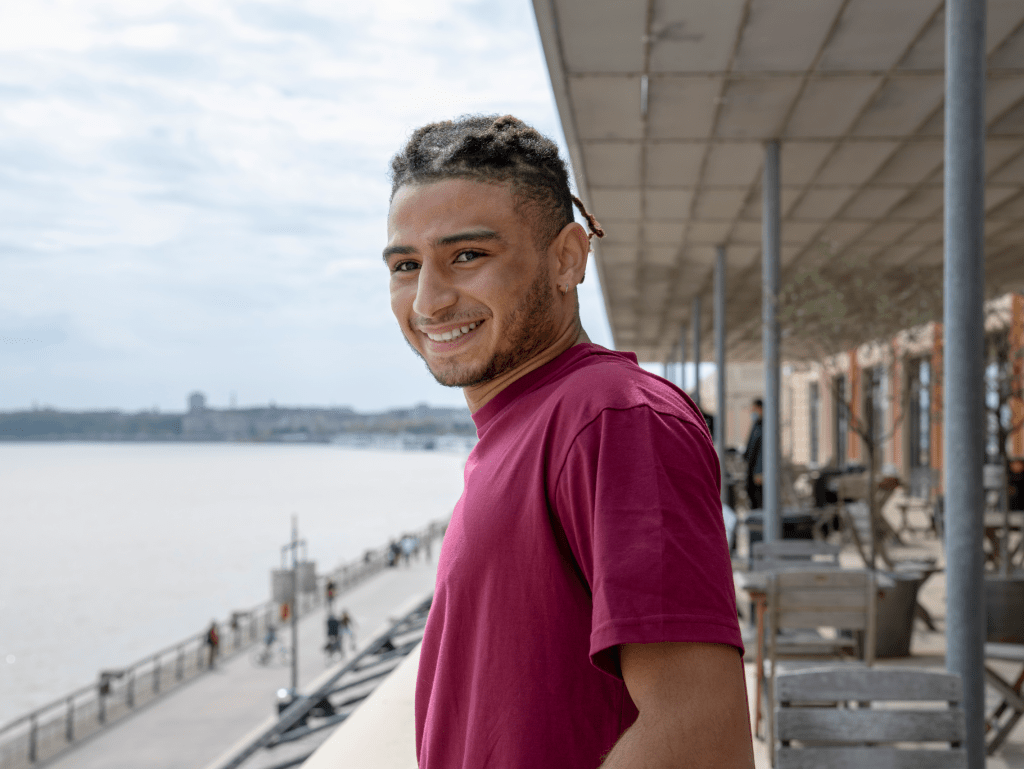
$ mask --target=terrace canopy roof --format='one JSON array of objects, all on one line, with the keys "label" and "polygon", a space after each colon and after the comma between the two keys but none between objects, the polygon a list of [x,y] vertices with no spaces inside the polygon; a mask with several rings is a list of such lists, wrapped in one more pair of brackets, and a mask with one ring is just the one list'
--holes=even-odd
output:
[{"label": "terrace canopy roof", "polygon": [[[761,172],[765,141],[778,139],[781,149],[782,271],[783,297],[814,273],[846,299],[840,318],[851,343],[861,342],[881,293],[894,298],[889,306],[919,305],[936,316],[943,261],[944,2],[929,0],[534,0],[539,29],[580,194],[609,234],[594,247],[615,346],[636,351],[642,361],[672,360],[695,295],[710,299],[716,246],[725,246],[727,257],[727,347],[733,360],[761,359]],[[989,0],[987,25],[986,274],[988,294],[1024,288],[1024,1]],[[817,331],[783,314],[784,355],[800,358],[807,336]],[[711,330],[711,312],[704,312],[701,327]]]}]

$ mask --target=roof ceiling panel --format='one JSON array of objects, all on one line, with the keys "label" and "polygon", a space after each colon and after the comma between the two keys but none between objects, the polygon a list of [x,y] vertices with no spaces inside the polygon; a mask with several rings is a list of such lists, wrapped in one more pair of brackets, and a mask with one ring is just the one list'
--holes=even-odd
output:
[{"label": "roof ceiling panel", "polygon": [[887,244],[896,241],[916,225],[916,222],[910,221],[881,221],[863,234],[861,239],[863,243],[868,243]]},{"label": "roof ceiling panel", "polygon": [[580,139],[640,139],[644,135],[640,108],[640,77],[602,76],[598,77],[574,77],[568,79],[569,94],[573,104]]},{"label": "roof ceiling panel", "polygon": [[898,184],[902,185],[917,184],[942,165],[944,150],[942,140],[925,140],[907,143],[888,161],[873,181],[876,184]]},{"label": "roof ceiling panel", "polygon": [[560,36],[565,65],[569,73],[583,71],[606,72],[640,72],[643,68],[644,51],[642,41],[646,31],[646,10],[643,3],[595,2],[589,0],[560,0],[556,3],[559,25],[571,26],[572,33]]},{"label": "roof ceiling panel", "polygon": [[915,191],[894,209],[889,215],[895,219],[919,219],[932,217],[941,209],[943,202],[943,193],[941,188],[922,188]]},{"label": "roof ceiling panel", "polygon": [[944,93],[944,80],[942,76],[897,76],[888,81],[853,127],[851,133],[858,136],[896,137],[906,135],[918,127],[942,104]]},{"label": "roof ceiling panel", "polygon": [[600,247],[600,255],[606,270],[614,269],[619,277],[623,277],[626,273],[635,271],[635,262],[638,249],[637,243],[626,245],[606,244],[602,243]]},{"label": "roof ceiling panel", "polygon": [[654,245],[672,245],[677,246],[683,241],[683,236],[684,222],[660,221],[650,221],[645,223],[644,228],[644,242]]},{"label": "roof ceiling panel", "polygon": [[670,267],[676,264],[679,251],[678,245],[650,245],[643,248],[643,266],[645,270],[652,266],[661,267]]},{"label": "roof ceiling panel", "polygon": [[987,215],[996,220],[1008,221],[1024,219],[1024,196],[1019,189],[1010,189],[1006,188],[995,190],[988,188],[985,201]]},{"label": "roof ceiling panel", "polygon": [[945,50],[945,14],[943,8],[935,15],[899,65],[900,70],[935,70],[940,71],[944,68]]},{"label": "roof ceiling panel", "polygon": [[785,128],[784,136],[798,138],[837,137],[845,133],[882,82],[882,78],[877,76],[850,76],[841,78],[813,78],[809,80]]},{"label": "roof ceiling panel", "polygon": [[[760,245],[762,236],[762,228],[759,222],[738,222],[733,229],[730,238],[730,244],[741,243]],[[783,226],[782,230],[784,234],[787,228]]]},{"label": "roof ceiling panel", "polygon": [[1008,246],[1024,244],[1024,224],[1008,227],[994,235],[986,239],[986,246],[994,249]]},{"label": "roof ceiling panel", "polygon": [[606,219],[599,220],[605,232],[605,237],[600,240],[601,245],[634,245],[640,241],[640,219]]},{"label": "roof ceiling panel", "polygon": [[[737,28],[742,17],[745,0],[718,0],[714,3],[695,3],[676,0],[672,2],[654,2],[654,15],[651,26],[652,44],[650,58],[651,72],[703,72],[724,70],[731,57],[737,34]],[[640,8],[643,3],[632,3]]]},{"label": "roof ceiling panel", "polygon": [[1017,155],[1024,147],[1020,141],[1002,138],[990,139],[986,141],[985,152],[985,157],[986,173],[990,174],[996,169],[1001,167],[1011,158]]},{"label": "roof ceiling panel", "polygon": [[[1019,103],[1024,96],[1024,79],[1019,78],[1013,79],[991,79],[987,80],[985,102],[986,122],[990,123],[1002,117],[1004,113]],[[1024,66],[1024,60],[1021,65]]]},{"label": "roof ceiling panel", "polygon": [[865,142],[848,141],[839,146],[817,178],[814,184],[827,185],[860,185],[867,181],[898,146],[895,141]]},{"label": "roof ceiling panel", "polygon": [[802,198],[791,214],[793,218],[804,220],[826,220],[831,219],[853,194],[854,190],[850,189],[826,189],[814,188],[809,191],[807,195]]},{"label": "roof ceiling panel", "polygon": [[782,6],[767,0],[752,0],[733,67],[739,71],[802,71],[810,67],[841,5],[841,0],[791,0]]},{"label": "roof ceiling panel", "polygon": [[641,147],[640,143],[612,142],[587,142],[582,148],[588,179],[592,186],[638,186],[640,182],[640,161]]},{"label": "roof ceiling panel", "polygon": [[[697,77],[668,76],[652,78],[649,85],[649,103],[648,126],[650,139],[704,139],[711,133],[716,105],[721,89],[722,79],[714,77]],[[637,114],[639,117],[639,95],[637,101]]]},{"label": "roof ceiling panel", "polygon": [[715,134],[724,138],[767,138],[777,136],[799,90],[801,80],[797,77],[785,77],[769,80],[733,80],[727,85]]},{"label": "roof ceiling panel", "polygon": [[823,53],[818,67],[823,70],[862,70],[885,71],[894,66],[937,8],[941,6],[941,0],[852,0],[843,13],[836,31]]},{"label": "roof ceiling panel", "polygon": [[684,273],[688,279],[694,281],[703,280],[707,277],[715,262],[718,250],[713,246],[703,245],[697,245],[687,249],[683,266]]},{"label": "roof ceiling panel", "polygon": [[874,263],[879,266],[890,267],[905,265],[915,259],[926,247],[920,244],[896,244],[882,250],[875,258]]},{"label": "roof ceiling panel", "polygon": [[764,151],[762,143],[729,143],[714,145],[709,149],[703,184],[715,186],[749,186],[755,179],[761,168]]},{"label": "roof ceiling panel", "polygon": [[990,182],[1000,184],[1024,184],[1024,153],[1022,153],[991,176]]},{"label": "roof ceiling panel", "polygon": [[909,243],[921,243],[930,244],[941,242],[943,237],[943,222],[940,218],[924,222],[907,233],[904,238],[904,242]]},{"label": "roof ceiling panel", "polygon": [[706,220],[732,220],[737,216],[745,201],[746,191],[729,189],[725,190],[719,189],[705,189],[700,192],[696,203],[695,218]]},{"label": "roof ceiling panel", "polygon": [[808,222],[786,221],[782,223],[781,232],[781,239],[784,244],[798,245],[807,243],[816,238],[822,229],[821,223],[815,222]]},{"label": "roof ceiling panel", "polygon": [[748,269],[753,265],[759,256],[761,250],[759,246],[756,247],[747,245],[738,245],[734,246],[730,246],[726,251],[727,264],[734,269]]},{"label": "roof ceiling panel", "polygon": [[988,0],[986,6],[986,41],[988,52],[991,53],[1004,42],[1009,35],[1024,21],[1024,7],[1019,0]]},{"label": "roof ceiling panel", "polygon": [[689,216],[693,194],[693,190],[676,190],[648,189],[646,196],[646,214],[649,219],[657,219],[682,220]]},{"label": "roof ceiling panel", "polygon": [[870,226],[870,222],[862,221],[855,221],[841,220],[830,223],[823,231],[818,239],[828,244],[833,249],[844,247],[857,238]]},{"label": "roof ceiling panel", "polygon": [[826,157],[831,151],[834,145],[830,142],[785,142],[784,151],[780,151],[780,175],[783,185],[804,185],[810,182]]},{"label": "roof ceiling panel", "polygon": [[598,188],[591,186],[590,190],[591,202],[595,217],[599,219],[628,218],[640,218],[640,189],[624,189]]},{"label": "roof ceiling panel", "polygon": [[989,56],[988,65],[991,70],[1010,69],[1020,69],[1024,60],[1024,28],[1019,28],[1010,36]]},{"label": "roof ceiling panel", "polygon": [[1006,136],[1024,136],[1024,101],[1021,101],[1014,107],[1008,111],[998,120],[990,126],[990,132],[997,135]]},{"label": "roof ceiling panel", "polygon": [[860,191],[844,210],[843,217],[849,219],[874,219],[883,216],[910,192],[910,188],[885,188],[869,187]]},{"label": "roof ceiling panel", "polygon": [[666,143],[650,143],[647,152],[646,165],[647,184],[654,186],[667,186],[694,187],[698,184],[701,165],[707,149],[700,143]]},{"label": "roof ceiling panel", "polygon": [[687,232],[687,243],[704,244],[720,244],[725,242],[732,227],[732,222],[699,222],[695,221],[690,223]]}]

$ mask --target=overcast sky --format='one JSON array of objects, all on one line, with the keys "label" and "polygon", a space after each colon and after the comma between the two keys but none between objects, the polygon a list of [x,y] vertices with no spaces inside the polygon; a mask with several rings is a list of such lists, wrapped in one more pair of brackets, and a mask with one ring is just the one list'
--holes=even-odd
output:
[{"label": "overcast sky", "polygon": [[[188,392],[201,389],[214,407],[253,405],[350,405],[362,411],[418,403],[463,405],[461,391],[439,387],[407,347],[388,306],[387,273],[380,256],[385,239],[388,159],[420,124],[472,112],[517,114],[564,145],[529,0],[270,0],[4,0],[0,5],[0,411],[33,407],[183,410]],[[584,324],[594,341],[611,346],[594,269],[581,289]]]}]

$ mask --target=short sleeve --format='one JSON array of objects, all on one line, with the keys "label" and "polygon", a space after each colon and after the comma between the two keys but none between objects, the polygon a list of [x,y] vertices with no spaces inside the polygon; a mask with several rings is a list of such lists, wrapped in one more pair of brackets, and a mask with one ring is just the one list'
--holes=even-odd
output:
[{"label": "short sleeve", "polygon": [[590,656],[596,667],[621,678],[617,647],[624,643],[703,642],[730,644],[742,650],[729,554],[720,502],[718,461],[704,426],[642,406],[618,410],[607,409],[581,430],[571,445],[555,482],[555,511],[593,597]]}]

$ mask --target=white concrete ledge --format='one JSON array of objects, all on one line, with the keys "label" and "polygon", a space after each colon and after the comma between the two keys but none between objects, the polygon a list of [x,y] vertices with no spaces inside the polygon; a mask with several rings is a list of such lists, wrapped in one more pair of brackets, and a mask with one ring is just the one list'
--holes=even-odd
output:
[{"label": "white concrete ledge", "polygon": [[418,644],[397,667],[309,759],[302,765],[302,769],[336,769],[343,766],[356,766],[368,769],[417,769],[415,749],[414,700],[420,649]]}]

